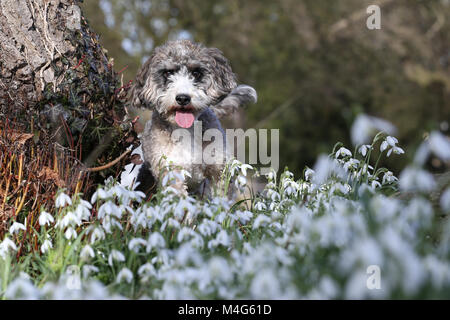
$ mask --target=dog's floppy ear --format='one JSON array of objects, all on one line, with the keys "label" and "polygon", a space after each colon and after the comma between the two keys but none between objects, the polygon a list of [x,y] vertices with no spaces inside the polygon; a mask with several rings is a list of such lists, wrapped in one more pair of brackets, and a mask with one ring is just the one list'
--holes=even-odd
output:
[{"label": "dog's floppy ear", "polygon": [[151,63],[153,58],[153,54],[142,66],[138,72],[130,91],[130,103],[132,107],[137,108],[144,108],[142,107],[150,108],[151,104],[149,100],[149,90],[151,86],[150,82],[152,81],[151,76]]},{"label": "dog's floppy ear", "polygon": [[207,55],[213,59],[211,60],[212,66],[212,70],[214,70],[214,74],[215,82],[220,87],[218,88],[222,95],[230,93],[232,89],[236,87],[237,83],[236,82],[236,77],[232,70],[229,62],[220,50],[216,48],[207,48]]},{"label": "dog's floppy ear", "polygon": [[252,87],[245,85],[237,86],[236,74],[235,76],[228,61],[220,50],[216,48],[208,48],[207,51],[208,56],[212,58],[212,70],[214,70],[214,80],[218,87],[219,88],[215,88],[215,94],[221,98],[220,102],[211,107],[218,118],[229,115],[241,106],[250,103],[255,103],[257,100],[257,96],[256,92]]},{"label": "dog's floppy ear", "polygon": [[218,118],[224,117],[229,115],[236,111],[239,107],[251,103],[257,103],[257,94],[255,89],[250,86],[246,85],[239,85],[231,91],[231,93],[226,96],[223,100],[216,105],[211,107]]}]

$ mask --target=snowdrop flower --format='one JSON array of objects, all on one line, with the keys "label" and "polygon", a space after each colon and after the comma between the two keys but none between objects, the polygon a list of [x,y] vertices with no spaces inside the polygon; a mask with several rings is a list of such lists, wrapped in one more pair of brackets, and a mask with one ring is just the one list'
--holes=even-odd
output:
[{"label": "snowdrop flower", "polygon": [[218,245],[222,245],[225,247],[229,246],[231,242],[229,236],[225,230],[221,230],[217,235],[215,239],[209,241],[208,246],[208,248],[217,247]]},{"label": "snowdrop flower", "polygon": [[77,233],[74,228],[70,227],[65,231],[65,233],[64,234],[66,239],[70,240],[70,239],[74,238],[74,240],[77,236]]},{"label": "snowdrop flower", "polygon": [[61,192],[57,197],[55,201],[55,206],[56,208],[60,208],[64,207],[68,205],[72,205],[72,201],[70,197],[66,194],[63,192]]},{"label": "snowdrop flower", "polygon": [[188,227],[182,227],[178,233],[177,237],[177,241],[180,243],[188,239],[192,236],[195,235],[195,231]]},{"label": "snowdrop flower", "polygon": [[11,249],[15,251],[17,250],[17,248],[13,241],[12,241],[7,237],[5,237],[3,241],[0,245],[3,248],[7,250]]},{"label": "snowdrop flower", "polygon": [[416,151],[414,158],[414,164],[418,166],[423,166],[431,153],[428,141],[423,141],[425,142],[422,142]]},{"label": "snowdrop flower", "polygon": [[258,229],[258,228],[267,226],[270,222],[271,220],[268,216],[261,214],[255,218],[255,219],[253,223],[253,230]]},{"label": "snowdrop flower", "polygon": [[85,265],[82,267],[83,277],[85,279],[87,279],[91,273],[97,273],[99,272],[99,268],[95,267],[97,266],[89,265]]},{"label": "snowdrop flower", "polygon": [[21,230],[25,231],[26,229],[24,225],[22,223],[14,222],[11,226],[9,230],[9,231],[10,234],[14,234],[19,232]]},{"label": "snowdrop flower", "polygon": [[430,135],[429,140],[428,140],[431,151],[437,156],[444,161],[450,161],[450,140],[438,131],[433,131]]},{"label": "snowdrop flower", "polygon": [[235,186],[240,189],[244,187],[247,183],[247,181],[245,177],[240,175],[239,175],[236,180],[235,182]]},{"label": "snowdrop flower", "polygon": [[133,251],[137,253],[139,251],[139,247],[148,244],[146,243],[148,242],[141,238],[135,238],[131,239],[128,245],[129,250]]},{"label": "snowdrop flower", "polygon": [[149,280],[150,277],[155,276],[157,274],[154,266],[150,263],[146,263],[146,264],[140,266],[138,270],[138,274],[141,278],[141,281],[145,282]]},{"label": "snowdrop flower", "polygon": [[246,224],[252,217],[253,215],[253,213],[249,211],[242,211],[238,210],[236,213],[237,218],[239,219],[242,224]]},{"label": "snowdrop flower", "polygon": [[5,258],[7,253],[11,250],[16,251],[17,251],[17,247],[13,241],[12,241],[7,237],[5,237],[3,241],[0,244],[0,257]]},{"label": "snowdrop flower", "polygon": [[104,230],[100,227],[95,227],[91,235],[91,239],[90,243],[92,244],[99,240],[104,240],[105,238],[105,234]]},{"label": "snowdrop flower", "polygon": [[345,195],[349,193],[351,190],[351,186],[348,184],[347,183],[345,184],[338,183],[337,185],[337,189]]},{"label": "snowdrop flower", "polygon": [[450,188],[448,188],[442,193],[440,201],[440,205],[443,211],[447,213],[450,213]]},{"label": "snowdrop flower", "polygon": [[307,181],[311,181],[312,176],[315,174],[315,171],[309,168],[308,167],[305,171],[304,176],[305,174],[305,180]]},{"label": "snowdrop flower", "polygon": [[34,286],[30,280],[22,277],[18,277],[11,282],[7,288],[5,294],[5,298],[10,299],[18,299],[35,300],[40,298],[40,294],[38,289]]},{"label": "snowdrop flower", "polygon": [[361,147],[359,149],[359,153],[364,157],[366,156],[368,151],[372,149],[372,146],[371,145],[363,144],[365,145],[361,145]]},{"label": "snowdrop flower", "polygon": [[348,171],[352,169],[357,169],[359,165],[360,161],[356,159],[352,158],[349,159],[349,160],[344,163],[344,168],[347,172]]},{"label": "snowdrop flower", "polygon": [[393,151],[396,154],[403,154],[404,152],[404,150],[396,145],[398,142],[398,141],[395,137],[389,136],[387,136],[385,140],[381,143],[380,147],[380,151],[382,152],[389,148],[390,146],[390,148],[387,153],[387,156],[388,158]]},{"label": "snowdrop flower", "polygon": [[160,233],[156,232],[153,232],[149,237],[148,241],[147,242],[147,253],[151,251],[152,248],[164,248],[166,244],[165,245],[165,241],[163,237]]},{"label": "snowdrop flower", "polygon": [[233,278],[233,272],[230,268],[228,264],[227,260],[221,257],[214,257],[209,261],[208,272],[209,274],[212,279],[216,280],[220,279],[221,281],[228,282],[232,280]]},{"label": "snowdrop flower", "polygon": [[[76,210],[76,215],[78,219],[78,220],[83,221],[81,220],[88,221],[89,221],[91,216],[89,207],[85,205],[80,203],[77,207]],[[90,206],[91,206],[89,202],[82,200]]]},{"label": "snowdrop flower", "polygon": [[279,193],[276,191],[272,189],[269,189],[267,192],[267,197],[271,199],[273,204],[276,201],[280,201],[281,197]]},{"label": "snowdrop flower", "polygon": [[275,179],[276,175],[275,171],[273,170],[272,170],[264,175],[266,176],[266,177],[268,181],[273,181]]},{"label": "snowdrop flower", "polygon": [[273,270],[267,269],[263,269],[265,270],[258,271],[252,281],[250,288],[252,298],[257,299],[275,299],[280,297],[281,293],[280,280]]},{"label": "snowdrop flower", "polygon": [[176,181],[183,182],[184,182],[186,178],[190,176],[190,175],[187,171],[183,170],[180,171],[176,170],[168,169],[168,172],[164,176],[161,183],[163,187],[169,186],[178,182]]},{"label": "snowdrop flower", "polygon": [[402,148],[395,146],[396,147],[392,147],[389,151],[388,149],[387,156],[388,157],[389,157],[393,151],[396,154],[404,154],[404,150]]},{"label": "snowdrop flower", "polygon": [[299,184],[294,181],[287,179],[286,178],[283,182],[284,194],[288,196],[295,195],[296,195],[300,188]]},{"label": "snowdrop flower", "polygon": [[120,262],[121,262],[125,261],[125,257],[122,252],[121,252],[117,250],[113,249],[109,255],[108,258],[108,262],[110,266],[113,266],[113,260]]},{"label": "snowdrop flower", "polygon": [[241,169],[242,174],[243,176],[247,176],[247,171],[248,169],[251,170],[255,169],[251,166],[252,165],[247,164],[242,164],[240,169]]},{"label": "snowdrop flower", "polygon": [[80,258],[83,260],[88,260],[95,257],[95,255],[94,251],[90,245],[85,245],[81,251],[80,254]]},{"label": "snowdrop flower", "polygon": [[210,236],[215,233],[219,229],[219,225],[217,222],[205,219],[204,219],[202,223],[197,228],[200,233],[205,236]]},{"label": "snowdrop flower", "polygon": [[39,217],[39,222],[40,226],[50,225],[50,224],[54,222],[54,217],[52,215],[45,211],[42,211]]},{"label": "snowdrop flower", "polygon": [[391,171],[387,171],[383,176],[382,183],[384,184],[388,183],[392,183],[398,180],[398,178],[394,176],[392,172]]},{"label": "snowdrop flower", "polygon": [[382,131],[390,134],[395,134],[396,128],[389,122],[382,119],[361,114],[357,117],[352,126],[351,131],[351,139],[354,145],[360,145],[369,142],[370,138],[378,132]]},{"label": "snowdrop flower", "polygon": [[313,182],[318,185],[322,184],[333,174],[334,174],[342,179],[346,178],[346,173],[342,167],[334,161],[332,161],[329,157],[325,155],[320,155],[315,165],[314,170],[316,172],[313,178]]},{"label": "snowdrop flower", "polygon": [[77,226],[81,225],[82,222],[81,221],[72,211],[70,211],[66,213],[66,214],[61,220],[57,222],[57,226],[58,226],[62,229],[63,229],[70,225],[74,226],[76,225]]},{"label": "snowdrop flower", "polygon": [[120,283],[123,281],[128,282],[126,283],[131,283],[133,279],[133,274],[130,269],[129,269],[125,267],[118,273],[116,280],[116,283]]},{"label": "snowdrop flower", "polygon": [[45,240],[44,241],[42,245],[40,250],[44,255],[48,250],[53,248],[53,246],[51,241],[49,238]]},{"label": "snowdrop flower", "polygon": [[239,170],[242,164],[239,160],[235,159],[234,158],[231,162],[230,166],[230,170],[231,176],[235,176],[236,174]]},{"label": "snowdrop flower", "polygon": [[349,151],[351,150],[349,150],[344,147],[342,147],[336,152],[335,157],[336,158],[343,157],[343,158],[348,156],[349,157],[353,156],[351,155],[353,154]]},{"label": "snowdrop flower", "polygon": [[110,197],[110,194],[107,192],[102,188],[98,188],[96,192],[93,195],[91,199],[91,203],[93,204],[97,202],[98,199],[106,199]]},{"label": "snowdrop flower", "polygon": [[254,206],[255,209],[259,211],[262,211],[267,209],[267,207],[262,201],[258,201]]},{"label": "snowdrop flower", "polygon": [[399,184],[401,190],[406,191],[415,191],[428,192],[432,191],[436,187],[436,183],[433,176],[425,170],[411,166],[409,166],[402,171],[400,175],[400,179]]},{"label": "snowdrop flower", "polygon": [[100,206],[98,213],[98,217],[99,219],[103,219],[104,217],[113,215],[120,219],[122,214],[122,212],[117,205],[112,202],[112,201],[109,200]]}]

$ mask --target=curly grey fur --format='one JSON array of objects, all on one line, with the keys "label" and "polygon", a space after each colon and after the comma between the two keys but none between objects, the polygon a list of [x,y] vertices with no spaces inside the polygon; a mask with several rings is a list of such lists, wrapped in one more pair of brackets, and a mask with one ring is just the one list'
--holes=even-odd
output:
[{"label": "curly grey fur", "polygon": [[[229,63],[220,50],[186,40],[179,40],[169,42],[155,49],[152,55],[139,71],[131,91],[130,105],[135,108],[146,108],[154,111],[151,120],[147,122],[144,132],[141,138],[145,163],[154,177],[158,177],[161,171],[160,164],[161,156],[165,156],[176,165],[180,165],[191,174],[192,178],[188,180],[182,189],[188,187],[190,191],[194,191],[202,186],[209,185],[208,180],[218,180],[224,165],[196,165],[184,162],[183,156],[188,150],[180,149],[180,145],[171,141],[171,133],[178,128],[175,118],[175,109],[182,107],[175,101],[177,95],[187,94],[192,98],[189,105],[196,120],[202,122],[203,131],[211,128],[215,128],[223,132],[219,118],[230,114],[242,105],[257,101],[256,91],[252,87],[245,85],[237,86],[236,78]],[[225,150],[222,157],[227,157]],[[208,144],[203,143],[203,148]]]}]

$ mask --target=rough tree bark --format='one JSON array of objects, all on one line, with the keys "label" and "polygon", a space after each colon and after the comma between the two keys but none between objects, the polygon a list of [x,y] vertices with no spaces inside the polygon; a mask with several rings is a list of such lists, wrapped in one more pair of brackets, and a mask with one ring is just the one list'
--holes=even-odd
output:
[{"label": "rough tree bark", "polygon": [[25,130],[34,130],[35,139],[46,145],[57,143],[86,165],[103,164],[118,154],[119,146],[115,147],[123,138],[121,123],[124,113],[123,103],[126,90],[122,90],[118,77],[97,40],[97,36],[90,31],[76,0],[0,0],[0,119],[12,121],[24,126]]},{"label": "rough tree bark", "polygon": [[62,186],[72,191],[85,191],[89,188],[80,189],[79,179],[86,173],[83,179],[91,186],[103,181],[106,176],[120,172],[120,166],[93,172],[85,168],[98,167],[109,163],[123,153],[128,145],[136,139],[130,125],[124,122],[126,89],[120,80],[120,75],[114,72],[112,62],[107,57],[104,49],[98,44],[98,36],[89,29],[76,0],[0,0],[0,236],[2,223],[28,205],[33,213],[38,213],[40,204],[48,205],[56,190]]}]

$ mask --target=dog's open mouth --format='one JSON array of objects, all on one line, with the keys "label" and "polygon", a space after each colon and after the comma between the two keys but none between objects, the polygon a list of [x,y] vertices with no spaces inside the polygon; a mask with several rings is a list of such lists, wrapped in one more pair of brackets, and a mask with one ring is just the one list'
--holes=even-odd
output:
[{"label": "dog's open mouth", "polygon": [[195,118],[193,112],[193,108],[189,106],[185,107],[177,107],[175,110],[175,120],[178,125],[183,128],[189,128],[193,125]]}]

